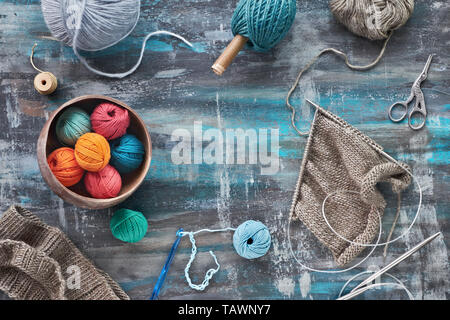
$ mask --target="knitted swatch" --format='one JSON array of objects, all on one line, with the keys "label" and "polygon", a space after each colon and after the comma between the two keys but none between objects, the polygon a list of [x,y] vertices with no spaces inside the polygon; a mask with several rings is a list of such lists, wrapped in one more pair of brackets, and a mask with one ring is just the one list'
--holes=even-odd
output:
[{"label": "knitted swatch", "polygon": [[[104,272],[96,268],[59,229],[46,225],[36,216],[24,208],[17,206],[11,206],[0,218],[0,290],[4,291],[11,298],[23,300],[129,300],[129,298],[119,285]],[[80,277],[79,288],[70,289],[66,282],[72,274],[67,271],[72,266],[78,267],[80,271]]]},{"label": "knitted swatch", "polygon": [[365,247],[360,245],[350,243],[340,238],[330,230],[322,216],[322,204],[327,195],[337,191],[349,190],[358,192],[359,196],[353,193],[338,193],[329,198],[326,203],[325,212],[328,221],[336,232],[347,239],[360,243],[369,244],[378,233],[379,227],[379,216],[383,215],[386,203],[381,193],[377,189],[376,185],[380,182],[386,182],[390,183],[394,192],[399,193],[410,184],[411,177],[402,167],[380,154],[382,147],[343,120],[331,113],[321,108],[317,107],[306,146],[290,214],[290,218],[294,220],[300,219],[325,246],[330,249],[338,265],[342,266],[348,263],[358,255]]}]

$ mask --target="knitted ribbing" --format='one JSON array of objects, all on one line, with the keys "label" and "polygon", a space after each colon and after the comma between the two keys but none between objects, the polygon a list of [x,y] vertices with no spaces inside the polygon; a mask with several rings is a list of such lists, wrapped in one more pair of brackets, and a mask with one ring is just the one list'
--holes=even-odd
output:
[{"label": "knitted ribbing", "polygon": [[[8,296],[15,299],[38,300],[60,299],[75,300],[128,300],[129,298],[116,282],[105,273],[94,266],[59,229],[47,225],[29,211],[19,206],[11,206],[0,218],[0,290],[4,291]],[[71,266],[77,266],[80,271],[80,288],[71,288],[65,283],[72,274],[66,270]]]},{"label": "knitted ribbing", "polygon": [[343,192],[330,197],[325,204],[325,213],[330,224],[341,236],[354,242],[369,244],[378,232],[379,228],[379,214],[382,216],[386,203],[382,195],[377,189],[376,184],[383,181],[390,183],[394,192],[398,193],[409,185],[411,178],[401,166],[387,159],[381,155],[382,148],[371,139],[335,115],[317,106],[317,108],[303,158],[298,181],[289,217],[294,220],[300,219],[324,245],[330,249],[338,265],[345,265],[358,255],[366,247],[352,244],[335,235],[326,224],[322,215],[322,205],[327,195],[340,190],[358,191],[360,196]]}]

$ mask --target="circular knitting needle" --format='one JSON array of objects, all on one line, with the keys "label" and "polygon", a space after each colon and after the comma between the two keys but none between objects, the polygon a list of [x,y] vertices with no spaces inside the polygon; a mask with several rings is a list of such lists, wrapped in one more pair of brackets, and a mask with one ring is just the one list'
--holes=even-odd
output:
[{"label": "circular knitting needle", "polygon": [[399,257],[387,265],[379,271],[368,277],[367,279],[363,281],[353,289],[351,293],[337,299],[338,300],[347,300],[352,298],[364,292],[369,289],[369,287],[361,288],[366,285],[367,285],[380,276],[392,268],[406,259],[427,244],[443,233],[438,232],[423,241]]}]

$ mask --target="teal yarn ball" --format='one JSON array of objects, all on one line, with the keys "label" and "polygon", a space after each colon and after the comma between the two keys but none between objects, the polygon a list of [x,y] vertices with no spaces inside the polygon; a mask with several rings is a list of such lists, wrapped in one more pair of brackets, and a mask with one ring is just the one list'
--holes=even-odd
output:
[{"label": "teal yarn ball", "polygon": [[121,173],[128,173],[138,168],[141,164],[144,158],[145,152],[144,146],[137,137],[131,134],[126,134],[121,137],[110,142],[111,152],[111,158],[110,163]]},{"label": "teal yarn ball", "polygon": [[234,233],[233,238],[233,245],[237,253],[241,256],[247,259],[253,259],[261,257],[265,255],[269,249],[271,245],[271,238],[270,233],[267,227],[262,223],[258,221],[248,220],[239,226]]},{"label": "teal yarn ball", "polygon": [[240,0],[233,14],[231,24],[232,31],[235,36],[238,34],[249,39],[249,44],[253,46],[257,51],[266,51],[270,49],[283,39],[289,30],[295,18],[296,12],[296,0]]},{"label": "teal yarn ball", "polygon": [[134,243],[140,241],[145,235],[147,233],[148,225],[147,219],[145,217],[141,212],[134,211],[129,209],[118,209],[114,214],[110,222],[110,228],[112,233],[114,237],[120,240],[125,242]]},{"label": "teal yarn ball", "polygon": [[91,127],[90,116],[83,110],[77,107],[72,107],[65,111],[64,111],[58,119],[56,125],[56,135],[58,139],[63,145],[70,146],[74,146],[79,137],[86,133],[91,132]]}]

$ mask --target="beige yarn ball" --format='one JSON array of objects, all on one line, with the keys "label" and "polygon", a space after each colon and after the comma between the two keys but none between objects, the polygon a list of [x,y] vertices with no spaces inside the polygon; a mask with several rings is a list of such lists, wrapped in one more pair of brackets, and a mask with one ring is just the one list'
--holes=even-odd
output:
[{"label": "beige yarn ball", "polygon": [[397,29],[407,22],[413,11],[414,7],[414,0],[331,0],[329,4],[330,8],[336,19],[346,26],[349,30],[356,34],[367,38],[371,40],[379,40],[386,39],[391,31]]}]

